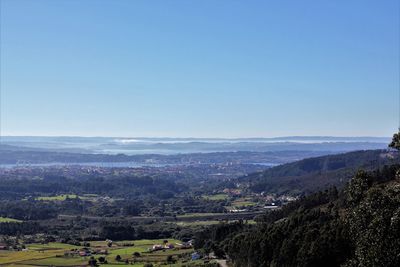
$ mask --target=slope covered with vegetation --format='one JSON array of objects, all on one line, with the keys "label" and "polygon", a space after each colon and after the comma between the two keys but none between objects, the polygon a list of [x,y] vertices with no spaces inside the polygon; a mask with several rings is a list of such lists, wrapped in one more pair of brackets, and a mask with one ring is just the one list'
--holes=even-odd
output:
[{"label": "slope covered with vegetation", "polygon": [[350,180],[359,169],[372,170],[379,168],[386,165],[391,165],[400,163],[400,157],[398,152],[386,150],[366,150],[312,158],[309,158],[295,162],[286,164],[271,168],[263,172],[251,174],[238,179],[243,183],[248,183],[249,189],[254,192],[265,192],[281,194],[292,194],[297,195],[310,193],[333,186],[342,187]]}]

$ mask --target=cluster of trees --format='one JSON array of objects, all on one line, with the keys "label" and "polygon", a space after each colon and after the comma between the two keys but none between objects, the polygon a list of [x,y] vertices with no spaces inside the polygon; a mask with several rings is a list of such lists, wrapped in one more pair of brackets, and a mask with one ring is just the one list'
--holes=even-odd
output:
[{"label": "cluster of trees", "polygon": [[178,184],[174,181],[157,177],[141,176],[128,176],[110,175],[108,178],[98,174],[79,176],[83,179],[69,178],[56,175],[44,175],[35,179],[29,174],[25,177],[20,178],[16,177],[1,177],[0,190],[0,199],[15,199],[16,195],[19,198],[29,195],[58,194],[70,193],[81,194],[105,194],[109,196],[124,197],[128,198],[140,195],[151,195],[161,199],[166,199],[171,198],[177,193],[179,193],[186,189],[185,185]]},{"label": "cluster of trees", "polygon": [[37,223],[35,222],[24,222],[18,223],[4,222],[6,223],[1,223],[0,228],[0,235],[9,236],[16,236],[22,234],[36,234],[36,233],[44,231],[44,228]]},{"label": "cluster of trees", "polygon": [[47,203],[42,203],[38,202],[36,203],[8,201],[3,201],[5,202],[0,202],[0,215],[3,217],[9,217],[14,219],[25,220],[30,220],[47,219],[52,218],[56,216],[56,211],[54,207],[46,204]]},{"label": "cluster of trees", "polygon": [[140,225],[123,222],[105,222],[100,227],[100,231],[99,235],[100,239],[123,240],[154,239],[170,238],[178,233],[182,229],[175,224],[160,223],[144,224]]},{"label": "cluster of trees", "polygon": [[133,199],[116,200],[107,202],[97,201],[83,200],[79,198],[68,198],[62,201],[44,201],[32,199],[24,200],[6,200],[0,201],[0,217],[7,217],[26,221],[56,219],[60,214],[67,215],[76,215],[81,216],[83,215],[101,217],[136,216],[144,214],[151,216],[173,216],[181,214],[203,212],[211,212],[220,213],[225,211],[224,205],[227,204],[223,201],[213,201],[205,199],[201,197],[177,197],[167,200],[143,196],[139,196]]}]

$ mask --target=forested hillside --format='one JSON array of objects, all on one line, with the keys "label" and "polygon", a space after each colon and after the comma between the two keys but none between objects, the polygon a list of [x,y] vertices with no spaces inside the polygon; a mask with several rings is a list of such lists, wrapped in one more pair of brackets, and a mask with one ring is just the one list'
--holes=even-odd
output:
[{"label": "forested hillside", "polygon": [[216,225],[198,234],[196,246],[206,251],[213,251],[220,256],[228,256],[236,267],[284,266],[400,266],[400,177],[398,165],[385,168],[372,172],[360,171],[340,193],[334,188],[310,195],[286,206],[281,210],[268,213],[258,218],[256,226],[243,223]]},{"label": "forested hillside", "polygon": [[291,194],[295,195],[311,193],[332,186],[342,187],[359,169],[372,170],[388,165],[396,164],[400,163],[400,157],[398,152],[391,150],[367,150],[365,151],[359,151],[313,158],[309,158],[295,162],[286,164],[271,168],[261,173],[256,173],[240,178],[240,182],[248,183],[249,189],[254,192],[265,192],[281,194]]}]

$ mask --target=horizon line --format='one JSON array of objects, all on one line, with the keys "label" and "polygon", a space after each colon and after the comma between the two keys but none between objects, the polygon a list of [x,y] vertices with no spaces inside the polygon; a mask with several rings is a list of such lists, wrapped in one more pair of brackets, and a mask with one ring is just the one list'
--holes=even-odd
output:
[{"label": "horizon line", "polygon": [[286,138],[284,139],[291,138],[390,138],[393,136],[372,136],[370,135],[366,136],[356,135],[352,136],[340,135],[288,135],[265,137],[259,137],[261,136],[255,137],[195,137],[191,136],[187,137],[173,136],[112,136],[90,135],[0,135],[0,139],[4,137],[39,137],[58,138],[62,138],[66,137],[73,138],[110,138],[133,139],[135,138],[140,139],[232,139],[230,140],[239,139],[281,139]]}]

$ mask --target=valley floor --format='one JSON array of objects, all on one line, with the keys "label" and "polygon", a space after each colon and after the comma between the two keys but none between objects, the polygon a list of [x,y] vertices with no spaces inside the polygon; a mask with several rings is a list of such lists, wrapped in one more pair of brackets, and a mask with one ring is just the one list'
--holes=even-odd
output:
[{"label": "valley floor", "polygon": [[[185,249],[180,247],[181,241],[177,240],[169,239],[167,244],[172,248],[153,250],[153,246],[158,245],[164,246],[164,239],[156,239],[154,240],[121,241],[113,243],[112,247],[108,247],[106,241],[91,241],[87,250],[82,246],[76,246],[62,243],[34,244],[26,245],[26,249],[22,251],[12,251],[8,250],[0,251],[0,266],[16,266],[20,267],[27,266],[86,266],[92,255],[99,262],[99,257],[104,257],[108,263],[103,265],[110,267],[127,265],[126,259],[131,266],[144,266],[145,263],[162,264],[168,263],[168,266],[181,266],[186,263],[191,263],[191,267],[204,262],[202,260],[192,261],[190,256],[193,252],[192,248]],[[87,255],[78,255],[85,253]]]}]

